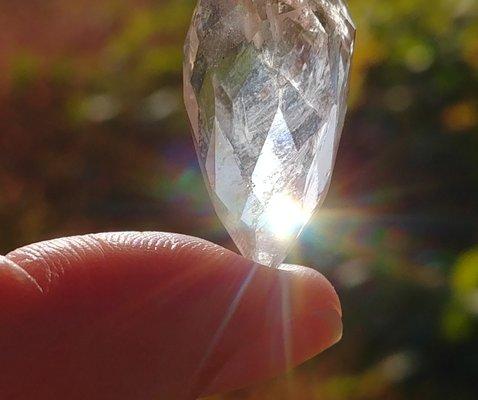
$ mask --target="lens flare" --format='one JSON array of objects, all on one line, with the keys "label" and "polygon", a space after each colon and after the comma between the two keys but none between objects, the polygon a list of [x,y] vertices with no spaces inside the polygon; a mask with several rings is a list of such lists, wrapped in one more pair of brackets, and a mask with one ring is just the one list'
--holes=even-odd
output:
[{"label": "lens flare", "polygon": [[298,201],[292,197],[283,194],[272,197],[268,206],[268,211],[266,215],[266,223],[267,229],[271,232],[278,238],[282,240],[290,239],[292,236],[297,235],[299,230],[310,218],[310,212],[306,211]]}]

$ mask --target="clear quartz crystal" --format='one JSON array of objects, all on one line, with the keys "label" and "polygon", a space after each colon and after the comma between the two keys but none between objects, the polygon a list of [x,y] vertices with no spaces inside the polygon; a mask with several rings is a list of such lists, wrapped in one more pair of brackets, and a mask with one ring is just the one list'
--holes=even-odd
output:
[{"label": "clear quartz crystal", "polygon": [[216,211],[241,252],[244,256],[264,265],[276,266],[283,261],[291,245],[326,195],[345,116],[350,64],[353,48],[355,29],[344,3],[340,0],[199,0],[185,44],[184,79],[184,95],[200,165]]}]

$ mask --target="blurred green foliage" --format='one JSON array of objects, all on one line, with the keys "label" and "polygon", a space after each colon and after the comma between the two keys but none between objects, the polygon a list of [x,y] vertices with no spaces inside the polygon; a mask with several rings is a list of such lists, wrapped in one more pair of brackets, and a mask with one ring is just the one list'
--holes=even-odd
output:
[{"label": "blurred green foliage", "polygon": [[[321,400],[402,399],[465,400],[478,398],[478,85],[478,3],[474,0],[349,0],[349,4],[358,29],[348,116],[330,196],[292,253],[289,260],[319,268],[334,282],[344,302],[344,338],[340,344],[285,377],[219,399],[316,399]],[[200,236],[232,248],[232,244],[213,213],[200,176],[181,99],[181,47],[194,4],[192,0],[69,1],[51,0],[45,1],[0,2],[0,23],[4,40],[0,40],[0,250],[5,252],[26,243],[56,236],[117,229],[170,230]]]}]

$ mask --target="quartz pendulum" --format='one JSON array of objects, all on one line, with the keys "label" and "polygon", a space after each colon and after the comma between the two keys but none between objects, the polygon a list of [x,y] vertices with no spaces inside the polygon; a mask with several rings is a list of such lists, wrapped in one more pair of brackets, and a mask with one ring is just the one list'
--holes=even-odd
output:
[{"label": "quartz pendulum", "polygon": [[261,264],[276,267],[283,261],[290,247],[326,195],[328,188],[345,116],[350,66],[354,43],[355,29],[343,0],[199,0],[185,44],[184,75],[184,97],[199,161],[215,210],[242,254],[246,257]]}]

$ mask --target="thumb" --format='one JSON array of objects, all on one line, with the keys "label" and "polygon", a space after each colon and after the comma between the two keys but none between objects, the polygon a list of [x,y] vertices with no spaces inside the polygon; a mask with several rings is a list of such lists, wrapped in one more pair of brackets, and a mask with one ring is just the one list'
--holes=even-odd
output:
[{"label": "thumb", "polygon": [[332,286],[317,272],[301,267],[268,268],[259,266],[220,247],[196,238],[164,233],[138,233],[131,232],[93,235],[53,240],[21,248],[0,259],[0,355],[0,399],[50,399],[54,398],[83,399],[193,399],[201,395],[234,389],[275,375],[308,359],[336,342],[341,336],[340,304]]}]

